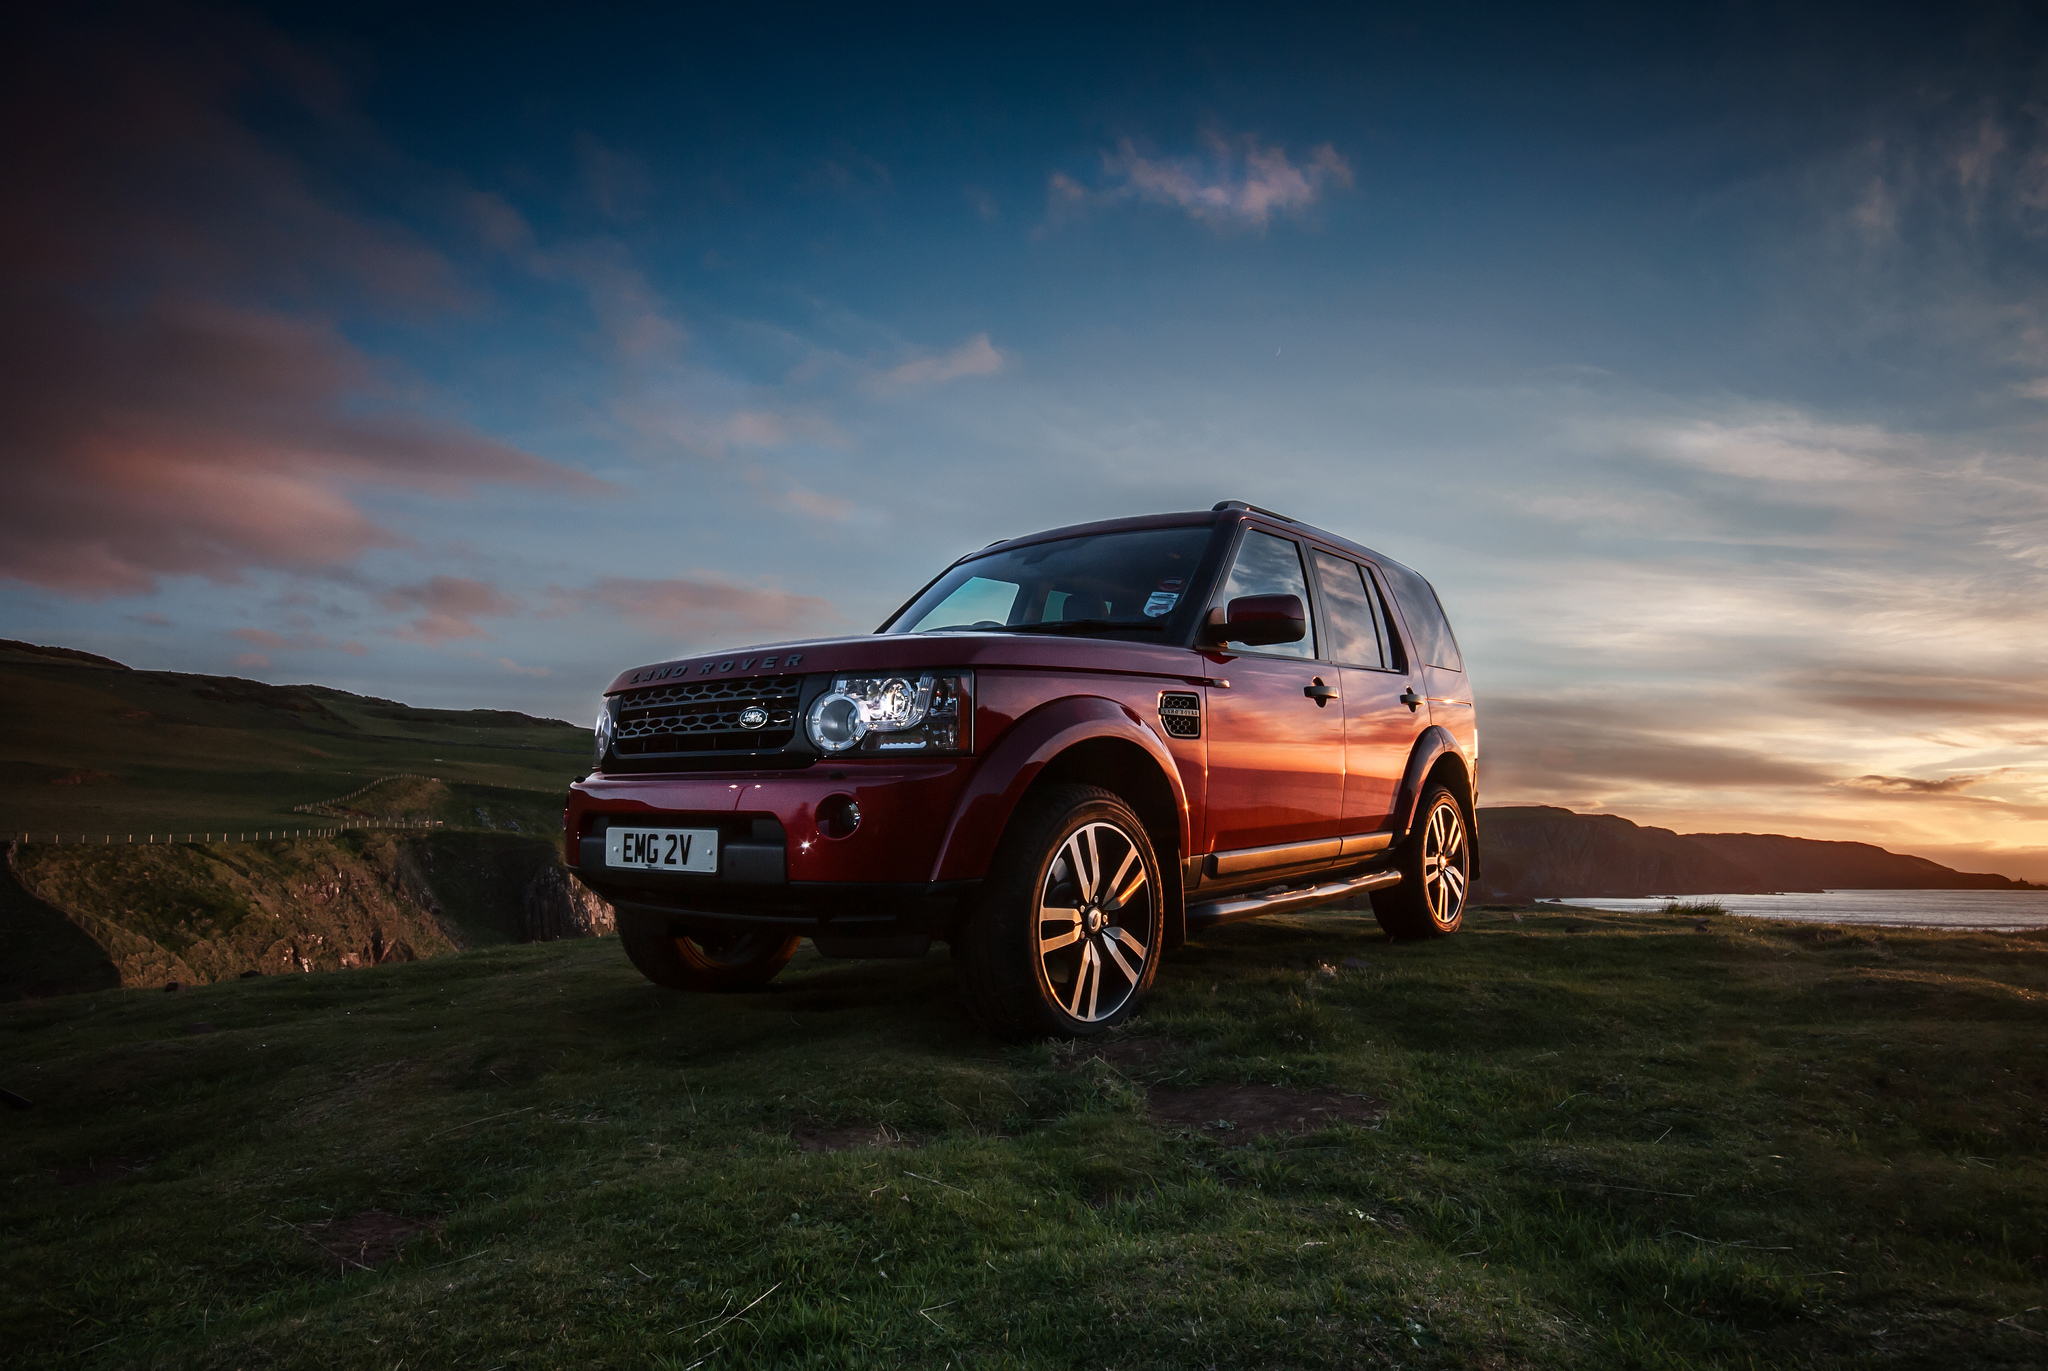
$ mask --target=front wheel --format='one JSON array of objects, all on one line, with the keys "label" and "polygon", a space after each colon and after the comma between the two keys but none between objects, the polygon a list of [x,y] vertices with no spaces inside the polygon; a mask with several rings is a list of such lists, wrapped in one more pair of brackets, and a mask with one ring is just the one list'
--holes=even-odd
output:
[{"label": "front wheel", "polygon": [[1096,1036],[1128,1018],[1139,1007],[1156,973],[1164,927],[1160,871],[1148,834],[1130,807],[1110,791],[1083,785],[1051,785],[1031,795],[1018,810],[995,858],[978,907],[961,932],[957,960],[963,992],[977,1018],[992,1034],[1012,1040]]},{"label": "front wheel", "polygon": [[618,921],[618,936],[631,962],[650,981],[667,988],[701,991],[738,991],[758,988],[771,980],[796,953],[801,939],[767,934],[675,934],[664,921],[622,916]]},{"label": "front wheel", "polygon": [[1394,938],[1440,937],[1455,933],[1461,925],[1471,870],[1471,848],[1463,808],[1455,795],[1444,785],[1433,783],[1426,787],[1418,811],[1421,820],[1401,852],[1399,867],[1403,879],[1399,885],[1371,893],[1376,920]]}]

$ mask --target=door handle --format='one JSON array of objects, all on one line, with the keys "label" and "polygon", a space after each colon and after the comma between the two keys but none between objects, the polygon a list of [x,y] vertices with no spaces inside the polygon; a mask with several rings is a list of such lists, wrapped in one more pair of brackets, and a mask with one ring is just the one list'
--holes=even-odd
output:
[{"label": "door handle", "polygon": [[1316,701],[1319,708],[1325,707],[1330,700],[1338,698],[1339,692],[1337,688],[1325,684],[1321,677],[1316,677],[1311,685],[1304,687],[1304,695]]},{"label": "door handle", "polygon": [[1399,698],[1400,702],[1407,705],[1412,713],[1418,710],[1426,702],[1426,698],[1415,694],[1411,686],[1405,690]]}]

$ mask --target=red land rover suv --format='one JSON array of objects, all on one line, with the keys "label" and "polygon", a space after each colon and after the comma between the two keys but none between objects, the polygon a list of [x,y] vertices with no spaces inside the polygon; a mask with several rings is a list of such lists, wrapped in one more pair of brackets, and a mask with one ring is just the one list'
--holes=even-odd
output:
[{"label": "red land rover suv", "polygon": [[1370,894],[1377,920],[1396,937],[1444,936],[1459,928],[1474,863],[1477,739],[1474,703],[1455,640],[1431,586],[1418,574],[1361,546],[1269,511],[1230,500],[1211,510],[1082,524],[1000,542],[955,562],[870,636],[769,645],[640,667],[610,684],[597,722],[595,769],[573,787],[566,815],[567,861],[617,908],[619,935],[632,962],[655,983],[684,989],[737,990],[766,984],[808,935],[826,957],[911,957],[950,942],[966,999],[985,1028],[1004,1037],[1098,1034],[1135,1012],[1166,953],[1211,925]]}]

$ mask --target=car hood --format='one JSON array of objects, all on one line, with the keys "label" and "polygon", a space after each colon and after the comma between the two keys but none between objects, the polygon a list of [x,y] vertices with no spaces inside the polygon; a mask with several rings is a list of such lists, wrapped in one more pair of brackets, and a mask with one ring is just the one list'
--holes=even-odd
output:
[{"label": "car hood", "polygon": [[1064,670],[1171,676],[1201,683],[1224,657],[1212,657],[1189,648],[1100,638],[1029,634],[952,632],[931,634],[879,634],[773,643],[652,663],[620,673],[604,692],[609,695],[671,680],[714,680],[797,673],[890,671],[944,667]]}]

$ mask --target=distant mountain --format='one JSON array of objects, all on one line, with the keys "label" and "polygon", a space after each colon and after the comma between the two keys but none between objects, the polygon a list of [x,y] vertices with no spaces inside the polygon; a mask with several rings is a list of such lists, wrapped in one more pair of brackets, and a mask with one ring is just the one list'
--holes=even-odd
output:
[{"label": "distant mountain", "polygon": [[1650,897],[1668,895],[1735,894],[1832,889],[2042,889],[1999,875],[1960,872],[1922,858],[1893,853],[1873,845],[1754,834],[1680,834],[1668,829],[1640,826],[1615,815],[1581,815],[1557,806],[1520,806],[1480,810],[1481,890],[1490,899],[1526,899],[1557,896]]},{"label": "distant mountain", "polygon": [[1565,895],[1622,896],[1710,893],[1759,893],[1772,889],[1754,873],[1668,829],[1643,827],[1613,815],[1582,815],[1557,806],[1482,808],[1479,819],[1482,888],[1489,897],[1524,899]]},{"label": "distant mountain", "polygon": [[1803,839],[1776,834],[1686,834],[1689,840],[1729,862],[1749,870],[1773,890],[1850,889],[2026,889],[2039,887],[1996,874],[1960,872],[1924,858],[1896,853],[1865,843]]}]

